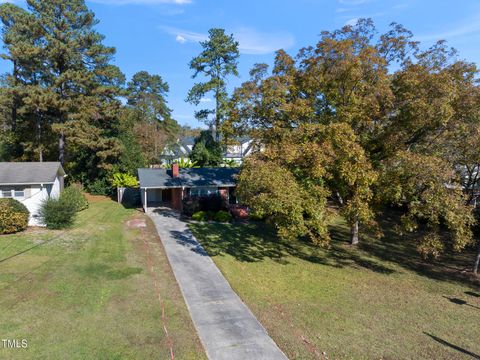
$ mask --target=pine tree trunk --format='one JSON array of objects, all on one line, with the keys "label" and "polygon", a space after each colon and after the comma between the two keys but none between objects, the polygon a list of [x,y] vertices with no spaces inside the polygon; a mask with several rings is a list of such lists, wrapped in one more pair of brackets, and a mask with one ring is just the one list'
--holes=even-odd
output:
[{"label": "pine tree trunk", "polygon": [[219,129],[220,125],[219,102],[220,102],[219,89],[217,89],[216,92],[215,96],[216,100],[215,121],[215,125],[214,128],[215,133],[214,137],[217,142],[221,141],[220,140],[220,136]]},{"label": "pine tree trunk", "polygon": [[353,245],[357,245],[359,241],[359,224],[358,220],[357,220],[352,223],[351,224],[351,229],[350,234],[351,244]]},{"label": "pine tree trunk", "polygon": [[[15,132],[17,127],[17,113],[18,101],[17,99],[16,88],[13,94],[13,101],[11,115],[12,119],[11,120],[11,129],[14,133]],[[13,69],[14,87],[16,87],[17,83],[17,76],[18,78],[17,71],[17,65],[15,60],[13,63]]]},{"label": "pine tree trunk", "polygon": [[64,131],[62,131],[59,137],[58,147],[59,151],[59,160],[62,166],[64,166],[65,160],[65,136],[63,132]]},{"label": "pine tree trunk", "polygon": [[475,263],[473,272],[475,273],[473,274],[478,276],[478,272],[480,263],[480,242],[479,244],[478,251]]},{"label": "pine tree trunk", "polygon": [[36,126],[36,132],[37,142],[39,157],[39,162],[43,162],[43,155],[42,138],[41,119],[38,109],[35,110]]}]

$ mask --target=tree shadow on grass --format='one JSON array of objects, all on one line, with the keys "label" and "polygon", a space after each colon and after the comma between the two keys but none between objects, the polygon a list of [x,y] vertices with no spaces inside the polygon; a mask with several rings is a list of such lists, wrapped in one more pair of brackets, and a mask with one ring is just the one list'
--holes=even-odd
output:
[{"label": "tree shadow on grass", "polygon": [[[419,254],[416,249],[417,241],[422,234],[419,233],[400,235],[396,233],[395,228],[400,222],[401,212],[389,209],[380,219],[379,222],[384,235],[381,239],[374,239],[373,236],[364,236],[360,244],[359,248],[367,253],[372,255],[379,259],[397,264],[405,269],[416,272],[417,274],[441,281],[461,282],[475,289],[479,289],[480,281],[469,275],[468,271],[472,265],[473,254],[466,252],[459,254],[449,252],[437,260],[424,260]],[[348,239],[348,235],[344,234],[340,237]],[[334,232],[341,231],[341,229],[334,229]]]},{"label": "tree shadow on grass", "polygon": [[389,209],[381,218],[379,223],[384,235],[380,240],[369,234],[363,234],[358,248],[349,244],[349,228],[344,224],[338,223],[331,226],[331,249],[320,248],[307,241],[283,241],[277,237],[272,227],[260,222],[252,222],[245,224],[191,224],[191,228],[200,240],[204,248],[210,256],[230,255],[240,261],[247,262],[256,262],[270,259],[279,263],[288,263],[287,255],[296,257],[309,262],[322,264],[338,268],[349,267],[365,268],[378,273],[389,274],[396,272],[395,265],[423,276],[437,280],[463,283],[473,290],[479,290],[480,280],[468,275],[472,254],[467,253],[447,255],[438,260],[432,261],[424,261],[416,250],[416,244],[419,234],[398,235],[395,231],[395,226],[399,224],[400,215],[399,211]]},{"label": "tree shadow on grass", "polygon": [[477,354],[467,350],[458,346],[426,332],[423,333],[428,336],[437,342],[443,345],[462,353],[466,355],[470,356],[474,359],[480,359],[480,355]]},{"label": "tree shadow on grass", "polygon": [[393,273],[395,270],[358,253],[353,249],[349,249],[339,245],[335,245],[330,249],[323,249],[303,240],[293,241],[285,241],[278,238],[272,227],[262,223],[232,224],[202,224],[190,224],[191,228],[197,236],[206,252],[211,256],[221,256],[227,254],[242,262],[258,262],[268,259],[283,264],[288,263],[288,256],[293,256],[306,261],[340,268],[345,267],[356,267],[365,268],[375,272],[387,274]]}]

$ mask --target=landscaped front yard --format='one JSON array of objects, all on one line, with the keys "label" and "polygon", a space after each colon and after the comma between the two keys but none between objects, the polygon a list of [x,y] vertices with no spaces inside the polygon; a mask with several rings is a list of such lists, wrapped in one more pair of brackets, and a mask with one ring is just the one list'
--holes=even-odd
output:
[{"label": "landscaped front yard", "polygon": [[[80,213],[74,227],[66,231],[51,231],[43,229],[33,229],[21,234],[0,237],[0,339],[27,340],[28,347],[17,349],[5,348],[0,341],[0,358],[5,359],[145,359],[154,358],[169,359],[171,347],[177,359],[202,359],[206,358],[154,227],[148,220],[146,228],[135,229],[128,221],[134,219],[147,220],[144,215],[134,210],[129,210],[107,199],[94,199],[89,208]],[[164,322],[170,336],[166,336],[163,328]],[[162,306],[165,306],[165,320],[162,319]]]},{"label": "landscaped front yard", "polygon": [[324,358],[323,352],[330,359],[471,359],[480,357],[480,285],[457,274],[458,269],[471,264],[472,256],[449,259],[442,265],[424,266],[415,252],[411,239],[398,239],[391,230],[394,225],[389,221],[383,225],[386,231],[384,240],[366,239],[360,249],[351,248],[347,243],[349,231],[341,221],[333,227],[333,248],[327,251],[301,242],[285,242],[278,240],[270,228],[261,223],[241,224],[192,224],[191,229],[212,257],[234,289],[247,304],[289,358],[306,359]]}]

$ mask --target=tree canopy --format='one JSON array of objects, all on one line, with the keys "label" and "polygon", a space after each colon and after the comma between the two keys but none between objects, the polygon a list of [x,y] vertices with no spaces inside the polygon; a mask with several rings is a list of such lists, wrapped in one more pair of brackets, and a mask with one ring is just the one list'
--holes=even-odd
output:
[{"label": "tree canopy", "polygon": [[[215,140],[219,142],[221,126],[226,117],[228,110],[228,106],[227,77],[231,75],[238,76],[238,70],[237,70],[239,54],[238,43],[233,37],[233,35],[226,35],[224,29],[213,28],[209,30],[209,37],[206,41],[200,42],[203,51],[196,57],[192,59],[189,65],[192,70],[194,70],[193,78],[197,78],[198,75],[202,75],[207,79],[203,82],[195,83],[188,93],[187,101],[198,106],[207,94],[213,93],[215,105],[215,109],[204,109],[200,110],[195,113],[197,119],[213,126],[216,133]],[[209,118],[213,115],[213,119]]]},{"label": "tree canopy", "polygon": [[[410,31],[395,22],[387,33],[379,35],[370,19],[362,19],[357,23],[332,32],[323,31],[317,45],[303,48],[294,58],[282,50],[277,52],[271,72],[265,64],[256,64],[250,73],[251,78],[233,92],[227,125],[231,133],[251,135],[263,144],[265,151],[256,153],[246,164],[240,176],[239,193],[255,212],[270,219],[284,237],[306,235],[316,242],[328,243],[328,209],[342,213],[351,226],[353,244],[358,243],[358,228],[375,228],[375,220],[384,205],[405,208],[401,231],[415,231],[421,227],[424,235],[417,248],[426,256],[439,254],[450,242],[455,250],[461,250],[473,242],[471,227],[474,222],[471,203],[478,179],[478,136],[473,136],[479,128],[480,103],[478,97],[477,69],[475,65],[457,59],[456,52],[441,41],[422,51]],[[316,203],[317,215],[313,216],[312,203]],[[336,203],[334,207],[325,206],[327,202]],[[290,219],[286,212],[293,212]]]},{"label": "tree canopy", "polygon": [[190,159],[197,165],[201,167],[215,167],[219,166],[222,162],[223,153],[221,145],[214,139],[210,130],[203,130],[200,134],[195,140],[194,145],[190,154]]}]

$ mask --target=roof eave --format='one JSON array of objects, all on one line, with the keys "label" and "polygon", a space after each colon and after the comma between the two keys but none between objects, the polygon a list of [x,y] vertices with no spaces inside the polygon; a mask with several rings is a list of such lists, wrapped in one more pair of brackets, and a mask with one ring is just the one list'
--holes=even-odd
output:
[{"label": "roof eave", "polygon": [[11,185],[38,185],[49,184],[53,184],[55,183],[50,181],[46,181],[44,182],[38,182],[22,183],[18,182],[14,183],[0,183],[0,186]]}]

